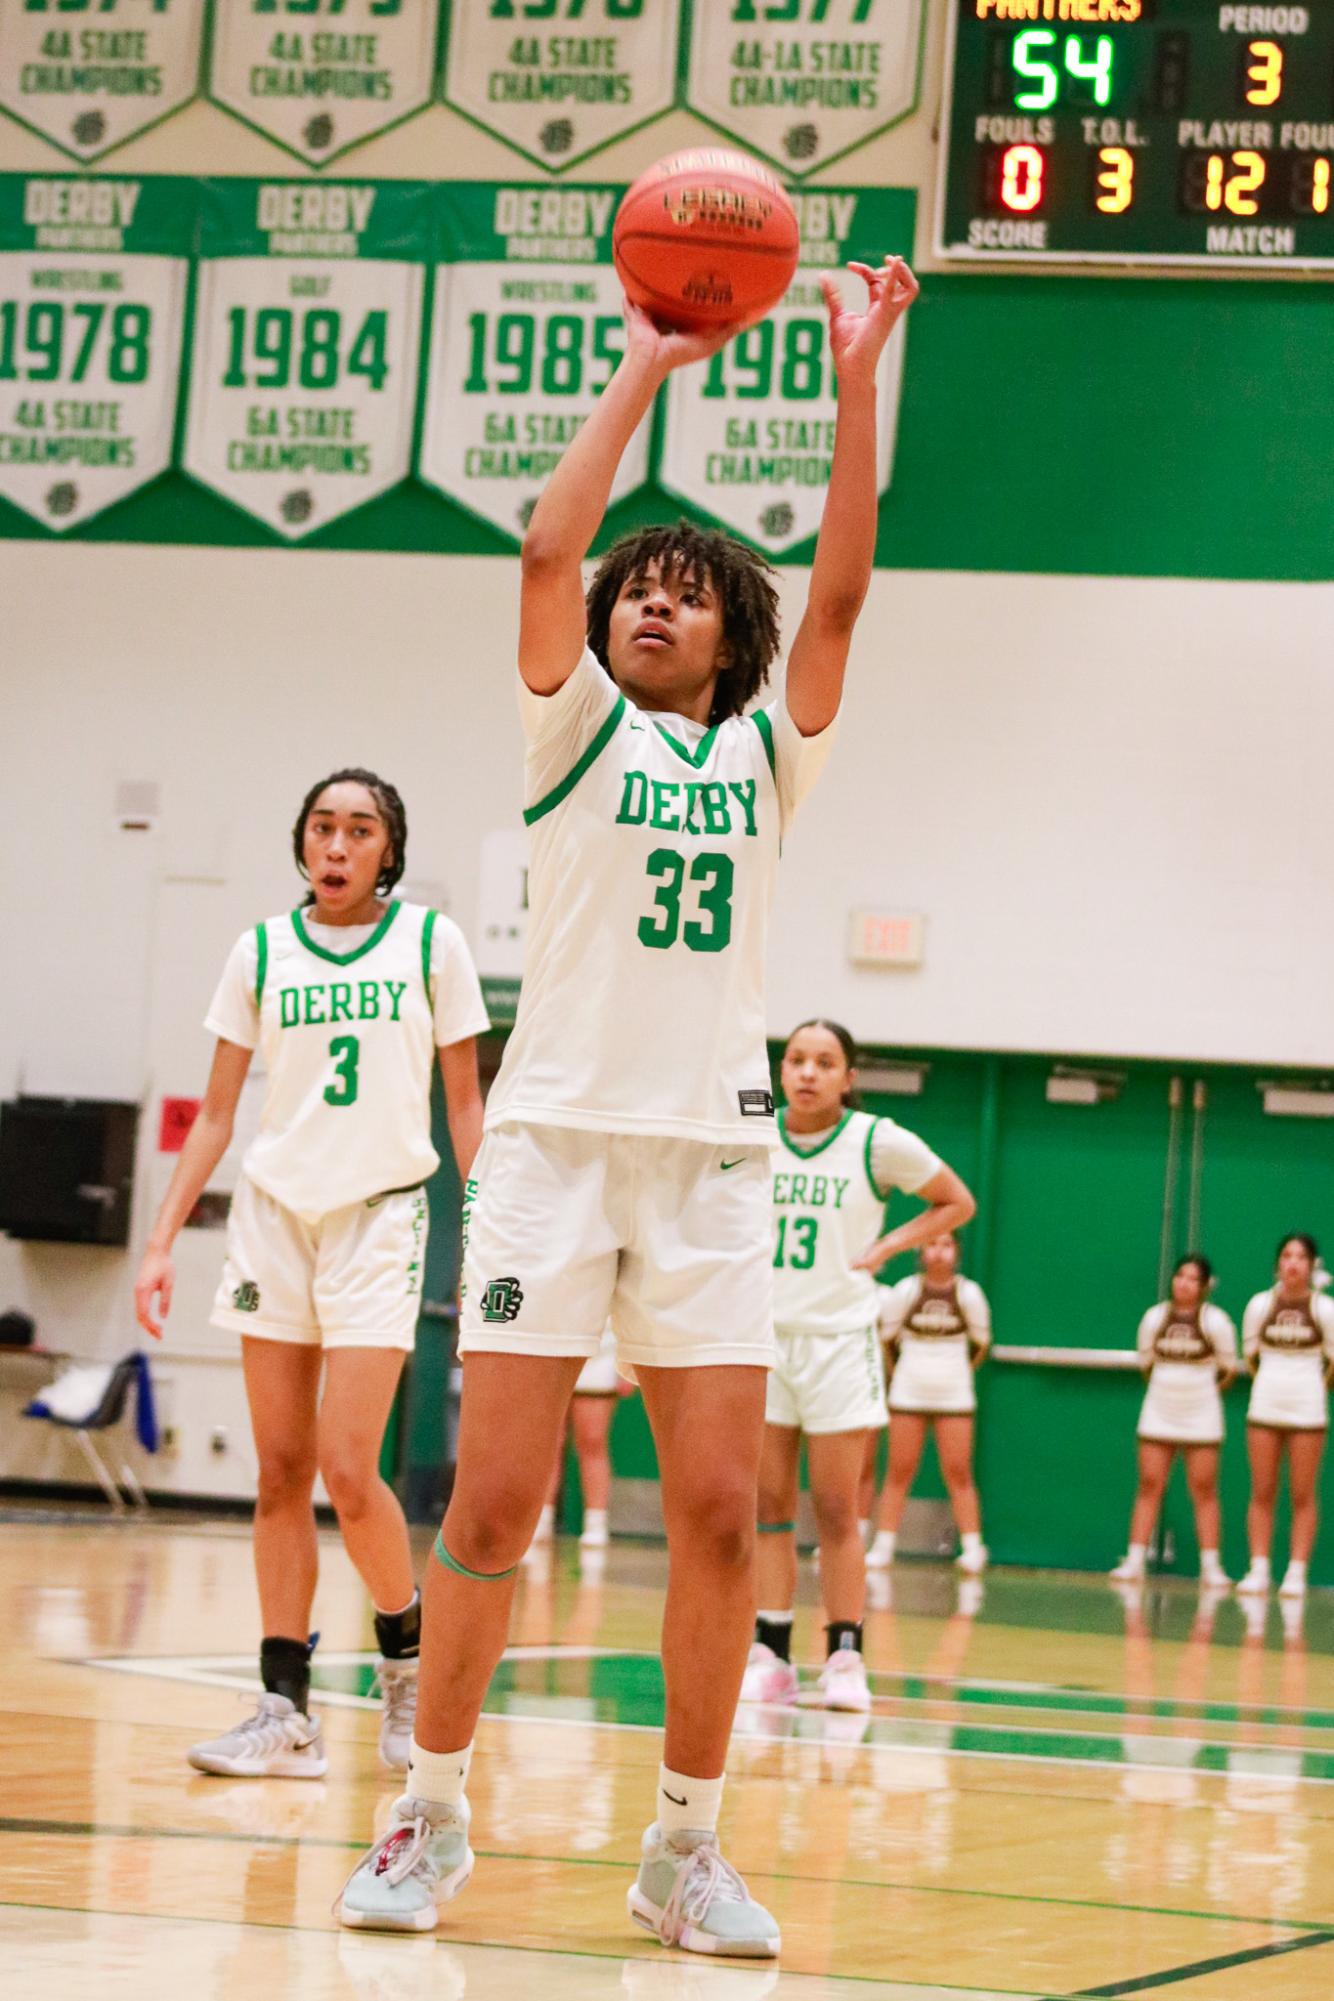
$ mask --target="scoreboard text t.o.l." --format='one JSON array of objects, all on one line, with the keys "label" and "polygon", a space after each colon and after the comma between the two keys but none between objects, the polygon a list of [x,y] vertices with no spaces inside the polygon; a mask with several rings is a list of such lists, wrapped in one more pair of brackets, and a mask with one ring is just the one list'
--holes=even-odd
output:
[{"label": "scoreboard text t.o.l.", "polygon": [[953,0],[946,86],[947,153],[938,209],[937,249],[949,259],[1001,262],[1334,268],[1334,0],[1307,0],[1307,4],[1223,4],[1221,0]]}]

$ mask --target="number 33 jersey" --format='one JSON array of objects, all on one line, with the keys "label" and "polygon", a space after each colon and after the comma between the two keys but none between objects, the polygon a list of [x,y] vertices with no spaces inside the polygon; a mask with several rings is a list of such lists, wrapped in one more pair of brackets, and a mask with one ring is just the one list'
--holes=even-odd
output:
[{"label": "number 33 jersey", "polygon": [[269,919],[243,935],[234,948],[205,1023],[216,1035],[262,1053],[266,1086],[260,1129],[244,1155],[247,1178],[307,1222],[353,1203],[422,1183],[439,1165],[430,1137],[430,1081],[435,1048],[485,1031],[488,1023],[471,958],[456,926],[433,910],[394,901],[374,927],[315,926],[305,910]]},{"label": "number 33 jersey", "polygon": [[587,649],[573,675],[553,696],[536,696],[520,684],[521,711],[528,740],[524,817],[530,832],[529,925],[516,1026],[487,1106],[487,1127],[513,1121],[751,1146],[768,1143],[774,1131],[765,1031],[764,983],[769,915],[782,835],[827,755],[832,731],[804,740],[781,702],[710,728],[636,708]]}]

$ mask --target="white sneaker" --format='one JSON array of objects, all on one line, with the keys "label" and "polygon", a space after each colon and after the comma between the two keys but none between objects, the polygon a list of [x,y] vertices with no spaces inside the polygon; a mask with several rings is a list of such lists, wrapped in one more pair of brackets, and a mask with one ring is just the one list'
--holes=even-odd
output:
[{"label": "white sneaker", "polygon": [[1304,1566],[1299,1572],[1290,1566],[1278,1588],[1278,1596],[1282,1599],[1299,1599],[1305,1597],[1308,1581]]},{"label": "white sneaker", "polygon": [[865,1561],[867,1570],[872,1572],[889,1570],[894,1560],[894,1549],[885,1532],[878,1532],[867,1552]]},{"label": "white sneaker", "polygon": [[1213,1595],[1225,1595],[1231,1591],[1231,1579],[1219,1563],[1202,1566],[1199,1579],[1201,1592]]},{"label": "white sneaker", "polygon": [[746,1703],[788,1704],[796,1702],[798,1690],[797,1670],[790,1662],[784,1661],[766,1644],[756,1641],[751,1647],[743,1679],[739,1700]]},{"label": "white sneaker", "polygon": [[1268,1565],[1259,1566],[1253,1560],[1246,1573],[1238,1582],[1235,1588],[1238,1596],[1267,1596],[1271,1587],[1271,1577]]},{"label": "white sneaker", "polygon": [[697,1952],[745,1957],[772,1957],[780,1951],[780,1929],[771,1914],[751,1898],[742,1877],[722,1858],[715,1833],[683,1830],[668,1837],[656,1822],[645,1832],[638,1878],[626,1894],[630,1917],[666,1945]]},{"label": "white sneaker", "polygon": [[863,1657],[859,1651],[849,1648],[839,1648],[829,1656],[818,1679],[823,1707],[828,1710],[864,1713],[871,1709],[871,1698]]},{"label": "white sneaker", "polygon": [[966,1575],[980,1575],[987,1567],[989,1560],[989,1552],[985,1545],[980,1545],[971,1550],[962,1550],[955,1560],[956,1568]]},{"label": "white sneaker", "polygon": [[367,1852],[347,1880],[335,1908],[340,1921],[347,1928],[417,1932],[434,1930],[440,1908],[466,1887],[476,1860],[468,1843],[469,1808],[466,1801],[451,1809],[406,1796],[394,1802],[390,1824],[384,1836]]},{"label": "white sneaker", "polygon": [[319,1720],[299,1711],[287,1697],[267,1692],[260,1697],[256,1712],[229,1732],[191,1747],[187,1754],[190,1765],[211,1775],[321,1779],[328,1770]]},{"label": "white sneaker", "polygon": [[607,1548],[609,1544],[609,1532],[606,1511],[588,1510],[585,1515],[583,1531],[579,1539],[580,1548],[586,1550]]},{"label": "white sneaker", "polygon": [[379,1755],[387,1766],[396,1771],[407,1771],[417,1709],[418,1658],[392,1659],[381,1657],[376,1662],[376,1678],[383,1703],[379,1736]]},{"label": "white sneaker", "polygon": [[1128,1555],[1108,1574],[1111,1580],[1118,1583],[1143,1583],[1146,1578],[1146,1564],[1143,1559]]}]

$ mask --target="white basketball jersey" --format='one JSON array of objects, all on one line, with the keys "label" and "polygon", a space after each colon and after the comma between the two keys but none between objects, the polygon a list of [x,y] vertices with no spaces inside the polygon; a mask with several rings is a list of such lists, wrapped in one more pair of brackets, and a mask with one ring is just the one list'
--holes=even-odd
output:
[{"label": "white basketball jersey", "polygon": [[867,1328],[875,1325],[880,1291],[870,1273],[852,1269],[853,1262],[882,1232],[886,1195],[875,1185],[870,1151],[877,1126],[885,1123],[866,1113],[849,1110],[821,1144],[799,1149],[787,1136],[780,1112],[774,1162],[775,1249],[775,1326],[782,1331],[833,1335]]},{"label": "white basketball jersey", "polygon": [[344,954],[327,949],[309,937],[300,910],[257,926],[259,1040],[268,1079],[260,1131],[244,1158],[245,1172],[258,1186],[308,1221],[357,1201],[422,1183],[439,1164],[430,1140],[430,1086],[435,1040],[428,971],[435,912],[393,901],[370,939]]},{"label": "white basketball jersey", "polygon": [[779,856],[780,825],[773,724],[767,710],[713,726],[692,749],[673,718],[656,718],[618,694],[600,727],[561,781],[524,811],[530,833],[529,924],[518,1018],[487,1106],[488,1128],[508,1120],[751,1145],[770,1143],[774,1132],[763,1001],[768,919]]}]

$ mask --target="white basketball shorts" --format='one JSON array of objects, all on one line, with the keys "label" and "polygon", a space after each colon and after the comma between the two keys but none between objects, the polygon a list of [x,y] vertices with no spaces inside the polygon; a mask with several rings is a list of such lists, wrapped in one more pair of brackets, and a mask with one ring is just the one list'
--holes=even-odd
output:
[{"label": "white basketball shorts", "polygon": [[741,1364],[767,1368],[773,1362],[770,1158],[768,1147],[508,1123],[486,1133],[465,1197],[465,1251],[459,1353],[488,1352],[591,1358],[610,1318],[622,1375],[634,1368]]},{"label": "white basketball shorts", "polygon": [[351,1204],[308,1224],[242,1174],[230,1208],[223,1272],[210,1324],[253,1337],[332,1348],[379,1347],[411,1351],[421,1305],[428,1220],[425,1190],[418,1188]]},{"label": "white basketball shorts", "polygon": [[777,1336],[777,1358],[768,1380],[765,1416],[767,1424],[798,1429],[811,1436],[883,1428],[888,1417],[881,1345],[876,1327],[835,1335],[815,1335],[781,1329]]}]

